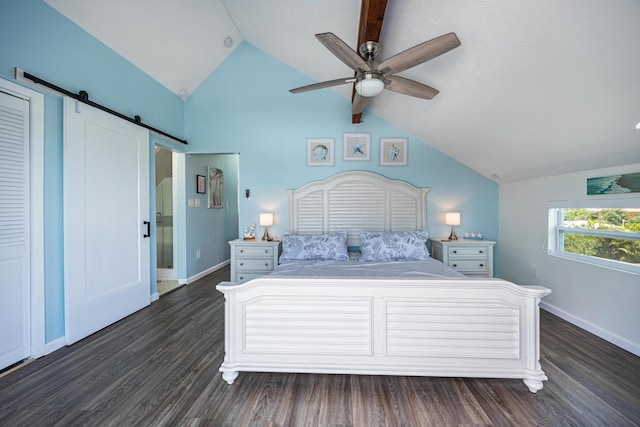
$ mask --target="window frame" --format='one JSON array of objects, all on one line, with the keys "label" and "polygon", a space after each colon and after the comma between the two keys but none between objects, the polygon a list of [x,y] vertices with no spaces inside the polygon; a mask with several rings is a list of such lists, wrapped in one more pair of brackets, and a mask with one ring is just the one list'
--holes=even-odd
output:
[{"label": "window frame", "polygon": [[610,238],[630,240],[640,240],[640,232],[636,233],[611,230],[590,229],[560,225],[564,223],[564,209],[580,208],[593,209],[622,209],[629,208],[640,209],[640,198],[614,198],[610,199],[559,201],[549,202],[548,207],[549,216],[548,223],[548,255],[626,272],[640,275],[640,265],[586,255],[578,254],[564,251],[564,234],[568,233],[592,236],[602,238]]}]

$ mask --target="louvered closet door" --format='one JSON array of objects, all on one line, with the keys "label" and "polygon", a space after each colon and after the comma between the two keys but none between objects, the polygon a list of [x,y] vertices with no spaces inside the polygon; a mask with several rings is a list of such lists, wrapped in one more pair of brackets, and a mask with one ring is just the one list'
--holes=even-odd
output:
[{"label": "louvered closet door", "polygon": [[29,102],[0,91],[0,369],[29,357],[29,258],[28,169],[28,144]]}]

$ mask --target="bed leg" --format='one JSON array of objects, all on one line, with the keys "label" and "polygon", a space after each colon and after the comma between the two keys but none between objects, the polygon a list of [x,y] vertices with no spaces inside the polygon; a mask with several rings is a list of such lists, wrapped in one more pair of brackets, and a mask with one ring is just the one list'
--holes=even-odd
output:
[{"label": "bed leg", "polygon": [[238,371],[225,371],[227,372],[223,372],[222,375],[223,379],[229,384],[232,385],[235,380],[238,377],[239,373]]},{"label": "bed leg", "polygon": [[524,379],[523,381],[528,388],[530,392],[535,393],[543,388],[543,384],[542,381],[530,379]]}]

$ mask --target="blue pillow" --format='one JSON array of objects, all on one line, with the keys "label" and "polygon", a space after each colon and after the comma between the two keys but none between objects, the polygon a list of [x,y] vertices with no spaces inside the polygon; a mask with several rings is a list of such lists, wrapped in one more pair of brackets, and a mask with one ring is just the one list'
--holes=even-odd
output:
[{"label": "blue pillow", "polygon": [[341,233],[316,235],[305,235],[285,234],[283,238],[281,260],[333,260],[346,261],[349,259],[346,244],[347,232],[339,232]]},{"label": "blue pillow", "polygon": [[362,250],[362,254],[359,261],[387,261],[410,260],[422,260],[427,259],[429,255],[426,244],[428,234],[426,230],[418,230],[409,232],[361,232]]}]

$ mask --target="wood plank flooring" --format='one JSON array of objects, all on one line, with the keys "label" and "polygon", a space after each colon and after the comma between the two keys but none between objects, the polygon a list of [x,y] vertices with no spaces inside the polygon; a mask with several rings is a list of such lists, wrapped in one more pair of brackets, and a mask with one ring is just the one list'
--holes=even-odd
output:
[{"label": "wood plank flooring", "polygon": [[532,425],[555,426],[640,426],[640,359],[546,312],[541,313],[541,364],[549,379],[541,392],[532,395],[520,380],[259,373],[241,373],[234,385],[226,385],[218,371],[224,354],[223,297],[214,289],[217,282],[228,280],[229,270],[225,268],[194,283],[171,292],[150,306],[72,346],[61,349],[0,378],[0,426],[387,426]]}]

